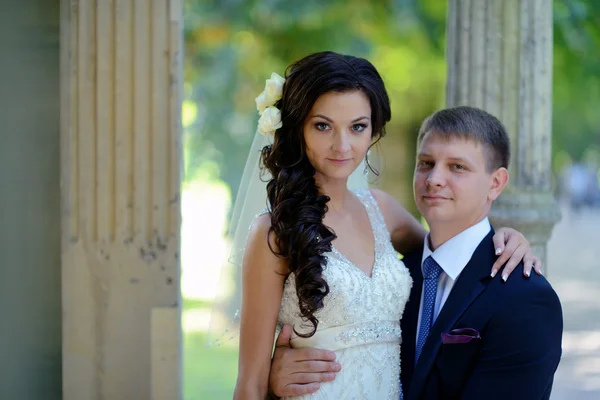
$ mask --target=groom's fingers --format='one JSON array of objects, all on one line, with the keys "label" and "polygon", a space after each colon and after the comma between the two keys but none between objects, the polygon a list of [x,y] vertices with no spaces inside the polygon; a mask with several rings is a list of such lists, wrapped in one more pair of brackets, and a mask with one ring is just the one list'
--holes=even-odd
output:
[{"label": "groom's fingers", "polygon": [[336,357],[335,352],[330,351],[326,350],[311,348],[306,348],[302,349],[298,349],[298,351],[294,353],[295,359],[297,361],[335,361]]},{"label": "groom's fingers", "polygon": [[272,360],[269,378],[269,385],[272,391],[279,397],[287,397],[311,393],[317,391],[320,386],[319,382],[329,381],[335,379],[335,373],[341,369],[341,365],[335,362],[336,356],[334,352],[312,348],[294,349],[289,346],[291,326],[284,326],[277,340],[277,345]]},{"label": "groom's fingers", "polygon": [[276,345],[276,347],[291,347],[290,344],[291,337],[292,333],[292,327],[288,324],[284,325],[279,334],[277,338]]},{"label": "groom's fingers", "polygon": [[294,382],[300,384],[306,384],[322,382],[329,382],[335,379],[336,374],[332,372],[327,373],[299,373],[294,376]]},{"label": "groom's fingers", "polygon": [[288,385],[282,390],[281,397],[287,397],[298,396],[313,393],[320,389],[320,383],[311,383],[309,384],[292,384]]},{"label": "groom's fingers", "polygon": [[[316,392],[320,387],[320,383],[332,381],[336,378],[336,372],[342,368],[340,364],[330,361],[317,361],[311,360],[309,361],[287,362],[271,369],[270,380],[270,386],[275,394],[280,397],[285,397],[296,396]],[[284,349],[286,353],[292,353],[298,350]]]},{"label": "groom's fingers", "polygon": [[331,361],[322,361],[309,360],[305,361],[299,361],[294,365],[295,373],[316,373],[339,372],[341,369],[341,364]]},{"label": "groom's fingers", "polygon": [[329,382],[335,380],[336,374],[334,373],[299,373],[295,374],[294,373],[293,382],[284,387],[281,393],[283,397],[303,395],[304,394],[309,394],[317,391],[320,387],[320,382]]}]

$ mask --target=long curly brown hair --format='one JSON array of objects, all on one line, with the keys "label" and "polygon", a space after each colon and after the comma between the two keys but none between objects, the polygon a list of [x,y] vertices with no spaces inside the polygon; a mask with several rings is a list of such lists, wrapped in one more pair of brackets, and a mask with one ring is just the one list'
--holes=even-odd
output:
[{"label": "long curly brown hair", "polygon": [[389,99],[383,81],[374,66],[365,59],[327,51],[312,54],[287,67],[282,99],[275,105],[281,110],[283,126],[275,132],[273,145],[266,146],[262,149],[261,162],[272,177],[267,185],[267,191],[271,217],[271,226],[269,234],[273,234],[277,251],[271,251],[287,260],[289,271],[295,274],[296,291],[301,315],[313,325],[313,331],[305,335],[295,332],[302,337],[310,337],[316,332],[318,321],[314,314],[323,306],[324,297],[329,294],[329,287],[322,274],[327,261],[323,254],[332,250],[331,242],[336,238],[335,233],[323,223],[329,197],[320,193],[314,178],[315,170],[305,153],[304,123],[316,100],[324,94],[333,91],[337,92],[362,91],[369,99],[372,112],[371,118],[374,143],[385,135],[385,125],[391,118]]}]

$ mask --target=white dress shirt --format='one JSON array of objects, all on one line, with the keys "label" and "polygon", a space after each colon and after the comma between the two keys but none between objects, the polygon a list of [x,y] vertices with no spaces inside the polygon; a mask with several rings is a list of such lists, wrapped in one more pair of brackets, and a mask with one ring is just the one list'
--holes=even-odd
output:
[{"label": "white dress shirt", "polygon": [[[435,321],[447,299],[456,281],[460,274],[472,257],[476,249],[491,230],[491,226],[487,217],[452,238],[433,251],[429,248],[429,233],[425,239],[421,267],[423,270],[423,263],[427,257],[431,256],[438,264],[442,269],[438,282],[433,317],[433,321]],[[422,291],[418,320],[416,340],[418,340],[420,327],[423,303],[423,288]]]}]

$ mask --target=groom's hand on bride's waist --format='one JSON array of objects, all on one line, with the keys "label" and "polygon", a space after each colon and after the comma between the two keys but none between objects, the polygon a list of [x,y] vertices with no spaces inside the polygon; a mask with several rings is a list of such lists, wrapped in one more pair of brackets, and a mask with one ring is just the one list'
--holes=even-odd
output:
[{"label": "groom's hand on bride's waist", "polygon": [[310,348],[292,349],[290,345],[292,326],[285,325],[278,336],[272,360],[269,381],[270,391],[279,397],[296,396],[316,392],[320,387],[320,383],[334,380],[337,372],[341,371],[341,365],[335,361],[336,357],[335,353],[331,351]]}]

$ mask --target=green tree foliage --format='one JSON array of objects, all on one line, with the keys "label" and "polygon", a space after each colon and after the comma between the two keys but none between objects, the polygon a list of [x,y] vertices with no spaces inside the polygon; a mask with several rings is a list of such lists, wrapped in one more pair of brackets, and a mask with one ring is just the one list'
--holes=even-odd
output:
[{"label": "green tree foliage", "polygon": [[554,43],[553,128],[553,142],[554,152],[565,151],[571,158],[581,159],[587,149],[600,150],[600,1],[556,0],[554,8]]}]

